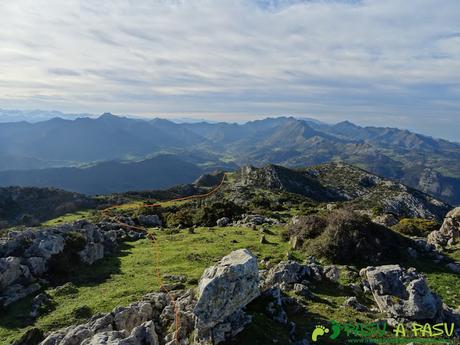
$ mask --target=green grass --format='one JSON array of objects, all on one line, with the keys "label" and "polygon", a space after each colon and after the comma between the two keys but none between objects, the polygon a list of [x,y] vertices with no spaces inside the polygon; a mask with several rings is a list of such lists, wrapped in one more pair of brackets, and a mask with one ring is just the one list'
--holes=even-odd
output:
[{"label": "green grass", "polygon": [[[78,288],[78,293],[66,296],[54,296],[55,310],[41,317],[32,325],[27,325],[24,321],[30,311],[30,298],[19,302],[0,315],[0,339],[8,343],[17,338],[29,327],[35,326],[47,331],[53,330],[83,321],[75,318],[74,313],[75,309],[84,306],[89,307],[94,314],[98,312],[107,312],[120,305],[126,305],[139,299],[143,295],[149,292],[158,291],[158,284],[156,272],[156,250],[160,251],[160,265],[162,274],[184,274],[189,279],[199,279],[205,268],[214,263],[233,250],[241,248],[250,248],[259,258],[271,256],[274,260],[283,260],[288,250],[288,244],[280,241],[280,227],[272,227],[273,235],[265,235],[271,244],[259,244],[261,233],[247,228],[227,228],[197,228],[195,234],[189,234],[187,230],[173,235],[168,235],[163,231],[157,231],[158,241],[155,246],[147,240],[125,243],[121,246],[119,255],[107,256],[90,267],[80,266],[73,282]],[[54,289],[50,288],[46,290],[50,295],[54,295]]]},{"label": "green grass", "polygon": [[[233,250],[244,248],[250,249],[259,259],[270,257],[272,262],[284,260],[289,250],[289,243],[281,241],[280,234],[285,228],[274,225],[266,237],[270,244],[261,244],[259,241],[262,234],[258,231],[243,227],[211,228],[196,228],[194,235],[185,230],[175,234],[171,234],[164,230],[154,230],[158,240],[154,246],[148,239],[123,243],[116,255],[107,256],[90,267],[84,266],[79,267],[72,281],[77,287],[77,293],[55,297],[54,288],[47,288],[46,292],[53,296],[55,304],[54,310],[42,316],[32,324],[26,322],[32,297],[26,298],[0,314],[0,344],[7,344],[18,338],[29,327],[39,327],[46,332],[85,321],[76,317],[75,310],[82,307],[88,307],[93,314],[110,311],[115,307],[139,300],[142,295],[159,289],[156,271],[156,252],[160,252],[160,266],[161,274],[182,274],[188,278],[188,287],[194,287],[205,269]],[[304,314],[288,313],[291,320],[297,323],[299,337],[307,337],[317,324],[329,326],[331,320],[342,322],[351,322],[357,320],[368,323],[378,318],[378,314],[359,313],[343,306],[345,299],[354,294],[345,287],[326,282],[312,283],[312,291],[318,297],[312,301],[303,300],[306,310]],[[254,322],[231,344],[246,345],[268,344],[276,337],[283,345],[289,334],[288,328],[275,323],[263,313],[264,305],[249,305],[248,311],[254,316]],[[460,295],[454,287],[460,286],[460,276],[453,273],[429,260],[424,258],[401,264],[406,267],[414,266],[427,276],[430,287],[440,295],[446,303],[453,307],[458,307]],[[360,302],[369,306],[373,304],[371,296],[360,296]],[[78,219],[81,215],[72,214],[64,216],[66,221]],[[345,276],[342,271],[341,283],[345,285],[353,281]],[[460,250],[455,250],[448,254],[453,258],[460,258]],[[303,260],[303,255],[298,252],[293,252],[294,257]],[[136,208],[134,204],[123,206],[123,210]],[[49,224],[59,224],[60,217]]]},{"label": "green grass", "polygon": [[74,222],[80,219],[82,219],[86,218],[90,216],[91,212],[90,210],[83,210],[73,213],[69,213],[53,219],[42,223],[43,226],[55,226],[60,225],[65,223]]}]

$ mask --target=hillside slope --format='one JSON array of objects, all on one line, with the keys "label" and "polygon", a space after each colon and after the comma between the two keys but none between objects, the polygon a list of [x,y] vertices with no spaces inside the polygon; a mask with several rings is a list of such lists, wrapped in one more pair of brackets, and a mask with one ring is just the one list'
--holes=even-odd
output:
[{"label": "hillside slope", "polygon": [[183,161],[175,156],[167,155],[161,155],[139,162],[128,163],[116,162],[104,162],[85,168],[57,168],[36,170],[0,172],[0,186],[22,186],[55,187],[91,195],[137,190],[165,188],[184,183],[191,183],[204,171],[194,164]]},{"label": "hillside slope", "polygon": [[[358,166],[378,175],[397,180],[454,204],[460,204],[460,144],[437,139],[395,128],[373,127],[361,127],[348,122],[331,125],[287,117],[269,118],[241,124],[219,123],[175,123],[164,119],[142,120],[119,117],[105,113],[97,119],[81,118],[72,121],[57,118],[37,123],[18,122],[14,123],[0,123],[0,157],[4,157],[0,164],[0,171],[23,169],[58,167],[77,167],[83,164],[113,160],[139,160],[166,153],[176,154],[179,158],[194,164],[198,161],[203,165],[249,165],[260,166],[270,163],[291,167],[300,167],[335,161],[340,161]],[[36,180],[45,178],[37,171],[33,171],[24,183],[36,185]]]}]

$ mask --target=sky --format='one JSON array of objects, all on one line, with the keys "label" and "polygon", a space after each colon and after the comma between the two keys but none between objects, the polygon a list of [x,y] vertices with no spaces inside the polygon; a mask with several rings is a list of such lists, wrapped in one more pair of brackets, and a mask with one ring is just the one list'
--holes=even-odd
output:
[{"label": "sky", "polygon": [[149,0],[16,0],[0,2],[0,108],[56,110],[74,113],[111,113],[166,117],[192,117],[226,121],[242,121],[269,116],[287,115],[311,117],[327,122],[352,121],[359,124],[407,128],[438,137],[460,141],[460,0],[452,0]]}]

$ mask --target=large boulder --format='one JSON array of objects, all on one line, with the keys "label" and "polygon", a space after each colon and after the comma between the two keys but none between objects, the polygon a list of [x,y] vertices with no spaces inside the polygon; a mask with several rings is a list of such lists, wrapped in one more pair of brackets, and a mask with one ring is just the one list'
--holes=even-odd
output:
[{"label": "large boulder", "polygon": [[442,225],[440,229],[436,231],[431,232],[428,236],[428,243],[432,244],[438,248],[443,248],[449,245],[452,245],[458,242],[460,237],[460,207],[457,207],[449,212],[446,216]]},{"label": "large boulder", "polygon": [[0,258],[0,291],[4,289],[13,283],[17,280],[23,275],[23,271],[20,258],[16,257],[9,257],[5,258]]},{"label": "large boulder", "polygon": [[26,264],[29,268],[31,272],[34,276],[39,277],[43,275],[47,270],[47,262],[45,258],[41,257],[31,257],[26,259]]},{"label": "large boulder", "polygon": [[52,256],[59,253],[63,251],[65,245],[65,241],[63,236],[59,234],[55,234],[44,232],[34,241],[32,246],[27,249],[26,255],[30,256],[34,256],[41,257],[48,259]]},{"label": "large boulder", "polygon": [[[196,326],[198,333],[198,342],[208,337],[215,338],[211,333],[213,329],[218,329],[221,334],[225,328],[222,324],[229,323],[231,325],[244,318],[240,313],[241,309],[253,300],[260,295],[259,286],[259,274],[256,256],[255,258],[249,250],[241,249],[231,253],[223,258],[219,263],[205,270],[198,287],[199,294],[197,303],[194,309],[194,313],[196,317]],[[230,326],[230,330],[241,327]],[[220,338],[225,338],[225,336],[220,335]],[[231,335],[236,335],[233,331]],[[237,317],[233,316],[237,313]]]},{"label": "large boulder", "polygon": [[310,277],[311,271],[309,266],[303,265],[295,261],[290,260],[288,261],[284,261],[279,263],[271,269],[267,274],[264,281],[264,286],[268,288],[279,285],[299,283],[306,279]]},{"label": "large boulder", "polygon": [[89,265],[91,265],[98,260],[104,257],[104,248],[103,244],[91,242],[92,243],[87,243],[84,249],[78,253],[80,257],[81,261]]},{"label": "large boulder", "polygon": [[430,290],[424,277],[413,269],[406,270],[397,265],[386,265],[377,267],[369,267],[361,271],[360,274],[367,279],[371,291],[376,302],[382,313],[386,313],[389,317],[398,319],[419,320],[432,320],[436,318],[442,310],[442,302],[440,298]]}]

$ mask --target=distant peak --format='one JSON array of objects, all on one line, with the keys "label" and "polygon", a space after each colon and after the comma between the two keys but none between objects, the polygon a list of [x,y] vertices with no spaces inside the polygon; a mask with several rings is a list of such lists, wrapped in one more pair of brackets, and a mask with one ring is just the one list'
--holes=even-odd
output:
[{"label": "distant peak", "polygon": [[118,118],[118,116],[116,116],[109,112],[107,112],[103,113],[103,114],[99,116],[99,119],[111,119]]},{"label": "distant peak", "polygon": [[356,128],[360,127],[351,122],[347,120],[344,121],[340,122],[336,124],[336,126],[345,127],[352,127]]}]

